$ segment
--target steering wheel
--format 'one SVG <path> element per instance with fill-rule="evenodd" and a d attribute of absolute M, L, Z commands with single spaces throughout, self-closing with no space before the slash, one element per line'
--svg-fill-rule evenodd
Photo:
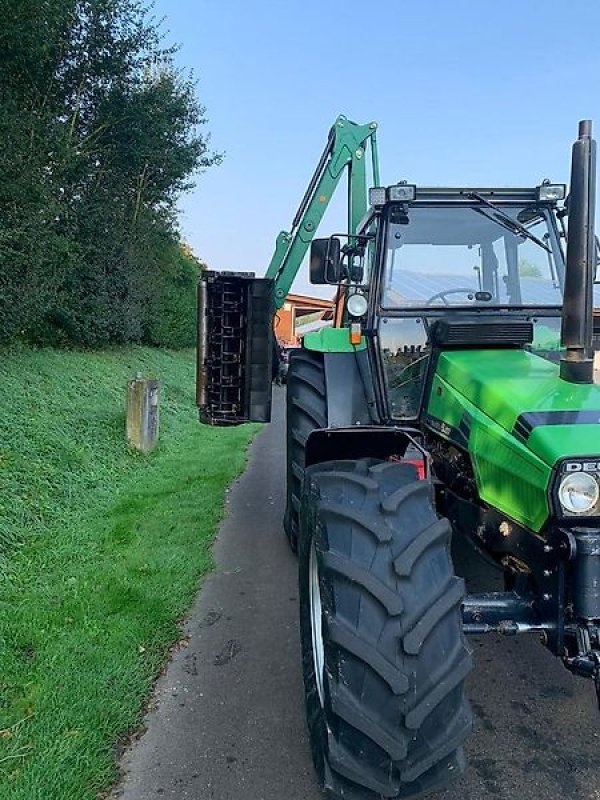
<path fill-rule="evenodd" d="M 444 305 L 448 306 L 450 305 L 446 297 L 452 294 L 467 294 L 469 300 L 475 299 L 476 290 L 469 288 L 457 288 L 455 289 L 450 289 L 441 291 L 435 294 L 426 301 L 427 306 L 431 305 L 438 299 L 443 301 Z"/>

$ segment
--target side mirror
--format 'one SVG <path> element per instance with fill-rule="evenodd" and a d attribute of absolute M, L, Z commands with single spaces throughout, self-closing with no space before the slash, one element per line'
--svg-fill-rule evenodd
<path fill-rule="evenodd" d="M 339 240 L 334 237 L 324 239 L 314 239 L 311 245 L 310 258 L 310 281 L 314 284 L 338 284 L 342 276 L 341 246 Z"/>

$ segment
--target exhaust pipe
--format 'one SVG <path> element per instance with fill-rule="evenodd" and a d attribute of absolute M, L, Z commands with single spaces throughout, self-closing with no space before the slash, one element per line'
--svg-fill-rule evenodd
<path fill-rule="evenodd" d="M 564 380 L 577 384 L 593 382 L 592 326 L 593 312 L 593 285 L 595 269 L 595 233 L 594 228 L 595 206 L 596 143 L 592 136 L 592 123 L 588 120 L 579 122 L 579 136 L 572 149 L 572 157 L 566 268 L 561 334 L 561 344 L 567 350 L 560 363 L 560 377 Z"/>

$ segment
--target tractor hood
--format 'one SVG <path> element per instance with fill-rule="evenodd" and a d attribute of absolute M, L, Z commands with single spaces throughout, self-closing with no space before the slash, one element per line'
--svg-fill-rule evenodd
<path fill-rule="evenodd" d="M 561 457 L 600 456 L 600 385 L 569 383 L 559 377 L 559 366 L 530 352 L 519 350 L 472 350 L 468 351 L 446 351 L 440 355 L 436 374 L 470 403 L 514 436 L 548 465 L 553 466 Z"/>

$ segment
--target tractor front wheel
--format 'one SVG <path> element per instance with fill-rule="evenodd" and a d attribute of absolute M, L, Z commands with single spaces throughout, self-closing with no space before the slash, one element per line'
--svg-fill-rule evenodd
<path fill-rule="evenodd" d="M 309 436 L 315 429 L 327 427 L 327 407 L 325 373 L 322 354 L 303 349 L 299 349 L 291 352 L 287 380 L 286 406 L 287 447 L 286 506 L 284 520 L 284 527 L 291 549 L 297 553 L 299 524 L 299 515 L 304 478 L 306 445 Z"/>
<path fill-rule="evenodd" d="M 414 466 L 364 459 L 317 464 L 306 471 L 300 518 L 300 617 L 307 718 L 315 767 L 329 797 L 368 800 L 409 797 L 443 789 L 465 767 L 462 746 L 472 727 L 472 714 L 463 688 L 473 664 L 462 630 L 461 605 L 464 594 L 464 582 L 455 577 L 449 551 L 451 532 L 448 520 L 438 518 L 433 507 L 431 483 L 419 480 Z"/>

